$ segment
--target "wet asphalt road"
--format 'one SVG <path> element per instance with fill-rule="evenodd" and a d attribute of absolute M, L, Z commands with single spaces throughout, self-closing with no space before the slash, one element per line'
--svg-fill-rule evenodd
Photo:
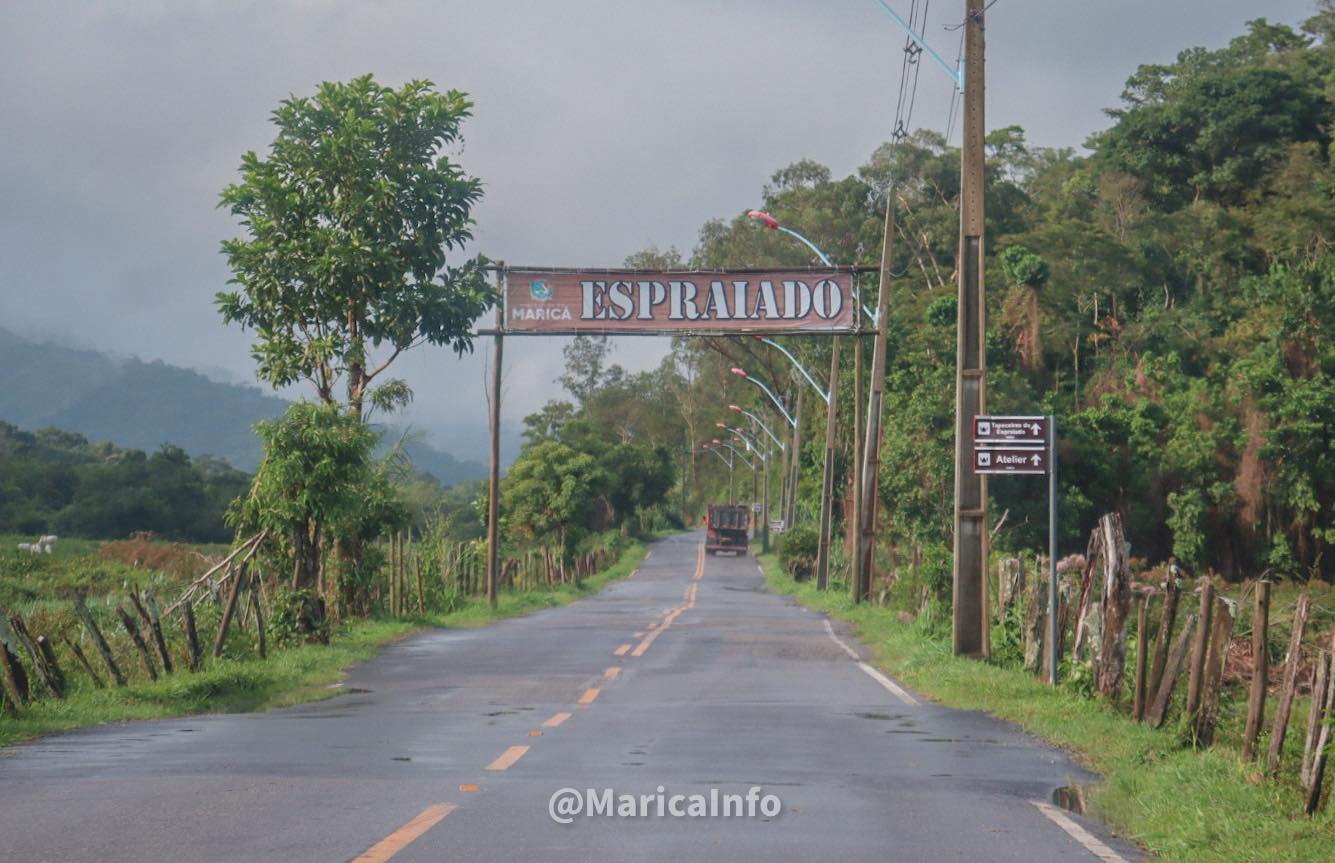
<path fill-rule="evenodd" d="M 339 698 L 267 714 L 210 716 L 112 726 L 56 736 L 0 752 L 0 861 L 348 861 L 402 861 L 643 860 L 1036 861 L 1097 859 L 1032 801 L 1049 801 L 1055 787 L 1093 779 L 1061 753 L 987 716 L 937 707 L 909 692 L 900 697 L 862 669 L 819 616 L 765 590 L 753 558 L 704 557 L 695 533 L 660 541 L 633 577 L 572 605 L 472 630 L 440 630 L 407 640 L 350 673 Z M 564 825 L 549 818 L 549 798 L 562 787 L 654 796 L 661 784 L 664 795 L 744 795 L 755 785 L 783 801 L 777 817 L 657 817 L 655 797 L 645 817 L 578 816 Z M 1129 861 L 1136 855 L 1097 825 L 1074 819 Z"/>

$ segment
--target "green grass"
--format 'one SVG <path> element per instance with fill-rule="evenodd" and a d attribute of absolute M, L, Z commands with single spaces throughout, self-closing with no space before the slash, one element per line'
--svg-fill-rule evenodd
<path fill-rule="evenodd" d="M 647 551 L 644 545 L 635 542 L 611 567 L 574 585 L 499 594 L 496 609 L 489 608 L 484 598 L 469 598 L 463 606 L 447 614 L 353 622 L 334 629 L 328 644 L 305 645 L 272 652 L 266 661 L 255 658 L 212 660 L 197 674 L 181 671 L 155 682 L 134 683 L 124 688 L 94 689 L 83 675 L 74 676 L 75 687 L 63 701 L 47 698 L 33 702 L 16 717 L 0 715 L 0 747 L 48 733 L 109 723 L 209 713 L 265 710 L 331 697 L 339 693 L 328 685 L 339 680 L 350 665 L 372 658 L 384 645 L 429 627 L 471 627 L 568 603 L 591 594 L 633 571 Z"/>
<path fill-rule="evenodd" d="M 1326 863 L 1335 857 L 1335 806 L 1330 805 L 1314 819 L 1304 818 L 1293 758 L 1288 759 L 1280 782 L 1259 781 L 1254 766 L 1243 765 L 1235 751 L 1222 747 L 1196 752 L 1183 745 L 1178 732 L 1166 726 L 1158 731 L 1134 722 L 1101 700 L 1086 698 L 1062 688 L 1051 689 L 1023 671 L 952 656 L 949 641 L 918 623 L 902 623 L 895 612 L 868 604 L 854 605 L 845 591 L 818 592 L 809 582 L 796 583 L 783 572 L 774 555 L 760 557 L 770 588 L 853 624 L 860 639 L 871 648 L 877 666 L 945 706 L 987 711 L 1069 751 L 1104 779 L 1088 796 L 1092 812 L 1165 861 L 1308 861 Z M 1302 736 L 1303 715 L 1296 712 L 1288 737 Z"/>

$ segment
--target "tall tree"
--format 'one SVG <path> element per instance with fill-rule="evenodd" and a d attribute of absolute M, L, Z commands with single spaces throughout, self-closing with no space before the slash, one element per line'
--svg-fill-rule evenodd
<path fill-rule="evenodd" d="M 322 83 L 313 98 L 291 97 L 272 114 L 278 133 L 264 158 L 250 151 L 242 157 L 240 181 L 224 188 L 220 204 L 239 218 L 248 236 L 221 244 L 240 290 L 218 293 L 216 303 L 225 320 L 256 331 L 252 352 L 258 364 L 258 376 L 277 388 L 308 379 L 322 402 L 337 404 L 336 385 L 344 381 L 346 410 L 361 419 L 366 403 L 388 410 L 406 403 L 412 394 L 402 381 L 392 380 L 370 387 L 402 352 L 424 342 L 449 346 L 459 353 L 471 350 L 471 324 L 495 299 L 478 256 L 452 268 L 445 255 L 471 241 L 472 212 L 482 188 L 442 151 L 459 140 L 461 122 L 471 114 L 472 103 L 460 91 L 437 92 L 429 81 L 414 80 L 397 89 L 381 86 L 369 74 L 346 83 Z"/>

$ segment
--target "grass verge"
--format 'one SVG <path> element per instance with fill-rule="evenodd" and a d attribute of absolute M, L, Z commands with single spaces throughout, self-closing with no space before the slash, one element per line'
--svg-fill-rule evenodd
<path fill-rule="evenodd" d="M 1183 745 L 1173 729 L 1154 730 L 1112 711 L 1104 702 L 1046 686 L 1024 671 L 953 657 L 948 641 L 932 636 L 914 623 L 901 623 L 894 612 L 868 604 L 854 605 L 845 591 L 818 592 L 809 582 L 796 583 L 783 571 L 773 554 L 759 558 L 771 589 L 852 624 L 859 638 L 871 648 L 875 665 L 945 706 L 980 710 L 1009 721 L 1070 752 L 1105 779 L 1088 797 L 1092 812 L 1165 861 L 1229 861 L 1284 861 L 1322 863 L 1335 859 L 1335 807 L 1329 806 L 1313 820 L 1302 817 L 1300 794 L 1295 781 L 1264 782 L 1229 749 L 1217 748 L 1196 752 Z"/>
<path fill-rule="evenodd" d="M 109 723 L 206 713 L 259 711 L 321 699 L 339 694 L 328 685 L 339 680 L 349 666 L 372 658 L 384 645 L 430 627 L 469 627 L 565 604 L 589 595 L 632 572 L 646 554 L 646 546 L 634 542 L 614 565 L 576 585 L 564 585 L 551 589 L 499 593 L 496 609 L 489 608 L 484 597 L 470 597 L 462 607 L 445 614 L 351 622 L 335 629 L 328 644 L 300 646 L 272 652 L 266 661 L 257 658 L 212 660 L 198 673 L 179 672 L 156 682 L 135 683 L 123 688 L 95 689 L 88 685 L 73 690 L 64 700 L 46 699 L 33 702 L 17 717 L 0 715 L 0 747 L 44 734 Z"/>

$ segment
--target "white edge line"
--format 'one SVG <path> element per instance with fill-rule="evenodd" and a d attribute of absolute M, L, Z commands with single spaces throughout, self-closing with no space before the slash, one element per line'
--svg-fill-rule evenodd
<path fill-rule="evenodd" d="M 919 704 L 916 700 L 900 687 L 878 670 L 865 662 L 857 662 L 858 667 L 906 704 L 913 705 Z"/>
<path fill-rule="evenodd" d="M 830 638 L 852 659 L 861 670 L 904 703 L 910 705 L 915 705 L 919 703 L 902 688 L 881 672 L 869 664 L 861 660 L 860 656 L 846 643 L 835 634 L 828 618 L 822 621 L 825 629 Z"/>
<path fill-rule="evenodd" d="M 1127 863 L 1126 860 L 1054 806 L 1043 801 L 1031 800 L 1030 802 L 1044 815 L 1062 829 L 1093 855 L 1106 863 Z"/>

